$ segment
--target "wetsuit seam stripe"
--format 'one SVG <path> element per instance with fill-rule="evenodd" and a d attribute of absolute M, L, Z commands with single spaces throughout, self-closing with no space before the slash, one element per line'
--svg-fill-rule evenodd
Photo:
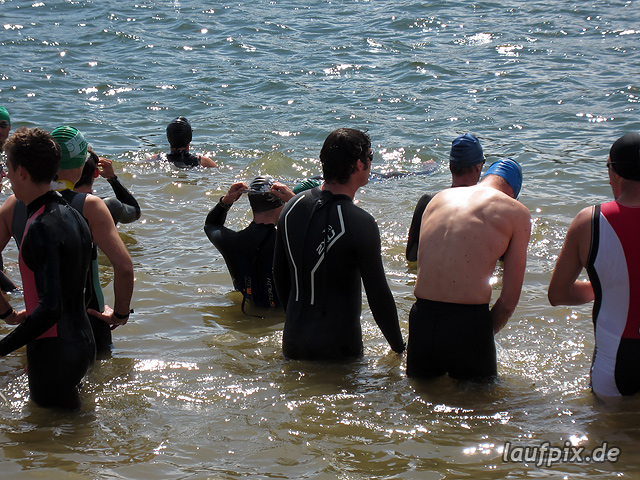
<path fill-rule="evenodd" d="M 305 196 L 299 196 L 301 197 L 297 200 L 295 202 L 287 212 L 284 218 L 285 236 L 285 240 L 290 261 L 293 267 L 294 275 L 294 281 L 296 288 L 296 293 L 295 300 L 298 301 L 299 299 L 299 289 L 298 270 L 291 250 L 291 246 L 289 238 L 288 221 L 289 214 L 291 213 L 298 202 L 302 200 Z"/>

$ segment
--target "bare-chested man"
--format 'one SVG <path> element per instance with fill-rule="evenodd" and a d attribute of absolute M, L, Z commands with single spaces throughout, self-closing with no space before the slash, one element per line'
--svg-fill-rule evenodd
<path fill-rule="evenodd" d="M 429 204 L 422 218 L 418 256 L 418 274 L 414 292 L 417 300 L 412 308 L 409 319 L 409 341 L 407 355 L 407 375 L 411 377 L 434 377 L 448 373 L 452 378 L 469 379 L 487 379 L 497 375 L 494 335 L 507 323 L 519 300 L 526 263 L 526 254 L 530 233 L 530 214 L 527 208 L 516 200 L 522 184 L 522 173 L 520 165 L 512 159 L 503 159 L 491 165 L 478 185 L 444 190 L 437 194 Z M 490 310 L 489 305 L 492 293 L 490 282 L 497 262 L 503 257 L 504 268 L 501 294 Z"/>

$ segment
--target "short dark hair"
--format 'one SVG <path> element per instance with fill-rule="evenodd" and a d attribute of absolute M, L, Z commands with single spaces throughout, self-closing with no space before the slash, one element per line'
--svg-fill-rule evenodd
<path fill-rule="evenodd" d="M 473 173 L 475 171 L 478 164 L 474 165 L 468 166 L 462 166 L 454 165 L 450 164 L 450 171 L 452 175 L 460 176 Z M 481 165 L 485 163 L 484 162 L 480 163 L 479 164 Z"/>
<path fill-rule="evenodd" d="M 54 138 L 47 132 L 38 128 L 19 127 L 7 140 L 4 146 L 4 150 L 8 158 L 9 168 L 16 170 L 19 166 L 23 166 L 29 174 L 33 182 L 38 183 L 47 183 L 53 180 L 58 170 L 61 158 L 61 151 L 60 147 Z"/>
<path fill-rule="evenodd" d="M 89 147 L 87 159 L 84 165 L 80 179 L 76 182 L 75 187 L 76 188 L 86 185 L 91 185 L 95 177 L 95 173 L 98 166 L 99 158 L 97 154 L 95 153 L 91 147 Z"/>
<path fill-rule="evenodd" d="M 350 177 L 355 170 L 358 159 L 367 164 L 368 154 L 371 147 L 371 142 L 369 136 L 365 133 L 356 129 L 346 128 L 341 128 L 332 132 L 326 139 L 320 153 L 320 160 L 322 164 L 324 180 L 329 183 L 335 183 L 342 184 L 347 183 Z"/>

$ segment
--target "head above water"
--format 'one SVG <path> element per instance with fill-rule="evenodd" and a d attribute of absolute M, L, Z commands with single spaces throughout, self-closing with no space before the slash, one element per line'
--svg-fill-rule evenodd
<path fill-rule="evenodd" d="M 21 166 L 25 168 L 34 183 L 50 183 L 53 179 L 58 170 L 60 161 L 61 151 L 59 144 L 56 141 L 48 132 L 37 128 L 20 127 L 11 135 L 5 143 L 4 147 L 8 160 L 8 168 L 14 171 Z"/>
<path fill-rule="evenodd" d="M 57 142 L 60 146 L 61 152 L 61 157 L 59 169 L 63 170 L 76 168 L 83 166 L 87 158 L 88 145 L 86 140 L 82 133 L 74 127 L 70 126 L 59 126 L 52 131 L 51 135 Z"/>
<path fill-rule="evenodd" d="M 169 143 L 172 148 L 183 148 L 188 147 L 192 139 L 192 134 L 193 130 L 188 120 L 182 116 L 178 116 L 170 122 L 166 129 L 167 138 Z"/>
<path fill-rule="evenodd" d="M 609 161 L 615 173 L 622 178 L 629 180 L 640 181 L 640 134 L 633 132 L 620 137 L 611 147 L 609 155 Z"/>
<path fill-rule="evenodd" d="M 328 183 L 343 184 L 347 183 L 352 175 L 356 170 L 357 161 L 360 160 L 368 166 L 370 161 L 369 152 L 371 145 L 370 137 L 365 133 L 356 129 L 346 128 L 341 128 L 332 132 L 326 139 L 320 153 L 320 160 L 322 164 L 324 181 Z"/>
<path fill-rule="evenodd" d="M 493 163 L 487 170 L 485 174 L 482 178 L 484 178 L 490 175 L 495 175 L 504 179 L 512 189 L 514 194 L 514 198 L 517 199 L 521 189 L 523 181 L 522 168 L 516 161 L 510 158 L 503 158 Z"/>
<path fill-rule="evenodd" d="M 285 203 L 271 192 L 271 187 L 274 185 L 275 181 L 272 177 L 264 176 L 259 176 L 252 181 L 248 192 L 249 202 L 254 213 L 259 213 L 275 209 L 280 207 Z"/>
<path fill-rule="evenodd" d="M 450 154 L 450 165 L 454 167 L 469 167 L 484 163 L 485 159 L 484 160 L 483 150 L 479 141 L 476 137 L 468 133 L 466 133 L 456 138 L 452 143 Z"/>

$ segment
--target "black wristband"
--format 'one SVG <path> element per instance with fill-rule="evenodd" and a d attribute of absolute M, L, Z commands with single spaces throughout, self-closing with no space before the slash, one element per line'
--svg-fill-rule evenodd
<path fill-rule="evenodd" d="M 0 314 L 0 319 L 4 320 L 5 319 L 9 317 L 10 315 L 14 313 L 14 311 L 13 307 L 10 306 L 9 310 L 2 314 Z"/>
<path fill-rule="evenodd" d="M 123 315 L 116 313 L 118 312 L 113 311 L 113 315 L 118 319 L 120 320 L 124 320 L 128 318 L 132 312 L 133 314 L 134 312 L 132 308 L 127 314 Z"/>
<path fill-rule="evenodd" d="M 114 176 L 107 179 L 108 182 L 117 181 L 118 178 L 115 174 Z"/>

